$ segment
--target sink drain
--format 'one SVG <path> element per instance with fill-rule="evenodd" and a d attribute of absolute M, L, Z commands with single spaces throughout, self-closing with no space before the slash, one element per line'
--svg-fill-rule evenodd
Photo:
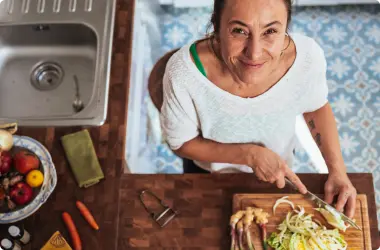
<path fill-rule="evenodd" d="M 58 87 L 62 82 L 64 73 L 63 70 L 59 64 L 49 62 L 45 62 L 45 63 L 40 64 L 36 67 L 33 70 L 31 76 L 31 82 L 34 87 L 39 90 L 45 91 L 50 90 L 52 90 Z"/>

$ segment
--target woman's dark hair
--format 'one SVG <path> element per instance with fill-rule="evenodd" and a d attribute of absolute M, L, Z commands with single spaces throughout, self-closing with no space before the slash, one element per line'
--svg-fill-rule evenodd
<path fill-rule="evenodd" d="M 214 31 L 213 32 L 210 36 L 214 36 L 218 34 L 220 30 L 220 26 L 221 18 L 224 7 L 227 0 L 214 0 L 214 7 L 211 19 L 210 26 L 212 26 Z M 287 29 L 291 21 L 292 13 L 292 0 L 284 0 L 286 7 L 288 16 L 287 21 Z"/>

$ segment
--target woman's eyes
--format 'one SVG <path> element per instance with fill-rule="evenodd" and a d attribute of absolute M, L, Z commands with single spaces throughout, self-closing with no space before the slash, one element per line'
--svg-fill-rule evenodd
<path fill-rule="evenodd" d="M 244 35 L 248 35 L 247 31 L 246 33 L 242 28 L 233 28 L 232 31 L 233 33 L 238 34 Z M 276 30 L 272 28 L 271 28 L 267 30 L 266 30 L 263 35 L 269 35 L 277 33 L 277 30 Z"/>
<path fill-rule="evenodd" d="M 264 35 L 269 35 L 273 34 L 277 32 L 275 29 L 271 28 L 272 29 L 267 29 L 269 30 L 265 31 Z"/>
<path fill-rule="evenodd" d="M 246 33 L 243 29 L 239 28 L 234 28 L 233 30 L 232 28 L 232 32 L 236 34 L 239 34 L 246 35 Z"/>

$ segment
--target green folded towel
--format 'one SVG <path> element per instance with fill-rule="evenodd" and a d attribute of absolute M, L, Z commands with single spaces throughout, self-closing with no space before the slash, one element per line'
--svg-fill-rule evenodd
<path fill-rule="evenodd" d="M 97 183 L 105 177 L 101 168 L 88 130 L 84 130 L 79 132 L 67 135 L 66 135 L 61 138 L 65 153 L 77 181 L 80 187 L 89 187 Z"/>

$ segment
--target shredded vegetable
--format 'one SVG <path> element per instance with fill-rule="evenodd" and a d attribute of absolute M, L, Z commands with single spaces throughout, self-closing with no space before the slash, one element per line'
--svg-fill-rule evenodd
<path fill-rule="evenodd" d="M 330 230 L 323 226 L 318 222 L 313 221 L 311 214 L 306 214 L 304 208 L 298 205 L 298 209 L 294 209 L 293 211 L 288 213 L 285 219 L 278 227 L 279 233 L 272 233 L 267 242 L 270 246 L 276 250 L 344 250 L 347 248 L 347 244 L 342 236 L 337 229 Z"/>
<path fill-rule="evenodd" d="M 275 213 L 277 206 L 283 203 L 285 203 L 289 204 L 292 208 L 293 210 L 295 209 L 294 204 L 290 201 L 288 200 L 288 196 L 285 196 L 281 198 L 276 201 L 274 206 L 273 207 L 273 213 L 275 216 Z"/>
<path fill-rule="evenodd" d="M 339 213 L 332 209 L 327 206 L 324 208 L 316 208 L 315 210 L 319 211 L 330 225 L 344 232 L 346 231 L 346 230 L 349 226 L 345 224 Z"/>

